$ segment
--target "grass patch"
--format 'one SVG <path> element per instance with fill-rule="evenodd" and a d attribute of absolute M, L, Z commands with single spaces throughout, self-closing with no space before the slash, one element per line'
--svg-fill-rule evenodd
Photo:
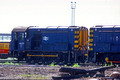
<path fill-rule="evenodd" d="M 20 76 L 24 77 L 31 77 L 33 75 L 27 74 L 24 74 Z"/>
<path fill-rule="evenodd" d="M 5 62 L 5 63 L 2 64 L 2 62 L 0 65 L 22 65 L 22 64 L 9 62 Z"/>
<path fill-rule="evenodd" d="M 46 75 L 39 76 L 41 75 L 32 75 L 34 76 L 30 79 L 50 79 L 45 76 Z"/>
<path fill-rule="evenodd" d="M 41 75 L 31 74 L 24 74 L 20 75 L 13 76 L 15 77 L 19 77 L 20 76 L 24 78 L 28 77 L 28 78 L 33 80 L 33 79 L 37 80 L 35 79 L 48 79 L 45 75 Z"/>
<path fill-rule="evenodd" d="M 80 65 L 78 65 L 78 63 L 75 64 L 71 67 L 80 67 Z"/>
<path fill-rule="evenodd" d="M 104 67 L 107 67 L 107 64 L 105 63 Z"/>
<path fill-rule="evenodd" d="M 67 67 L 67 65 L 64 65 L 64 67 Z"/>
<path fill-rule="evenodd" d="M 113 64 L 114 63 L 110 62 L 110 66 L 113 66 Z"/>
<path fill-rule="evenodd" d="M 15 63 L 14 65 L 21 65 L 19 63 Z"/>
<path fill-rule="evenodd" d="M 5 62 L 4 65 L 11 65 L 9 62 Z"/>
<path fill-rule="evenodd" d="M 50 65 L 50 66 L 55 67 L 57 66 L 55 65 L 53 61 Z"/>

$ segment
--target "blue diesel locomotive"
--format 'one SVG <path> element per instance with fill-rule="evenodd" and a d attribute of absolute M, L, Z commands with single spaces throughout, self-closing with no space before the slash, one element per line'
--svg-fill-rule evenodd
<path fill-rule="evenodd" d="M 115 63 L 120 63 L 120 26 L 118 25 L 99 25 L 95 27 L 91 27 L 89 33 L 90 31 L 89 38 L 90 36 L 89 43 L 89 61 L 96 62 L 100 63 L 100 62 L 104 63 L 105 62 L 112 63 L 110 62 Z"/>
<path fill-rule="evenodd" d="M 45 63 L 49 63 L 54 62 L 58 63 L 60 62 L 65 63 L 72 62 L 83 62 L 86 60 L 88 47 L 88 30 L 86 27 L 72 26 L 65 26 L 51 27 L 43 28 L 32 26 L 28 27 L 18 27 L 13 29 L 11 35 L 12 36 L 11 39 L 9 55 L 10 53 L 11 57 L 14 57 L 18 59 L 18 61 L 25 60 L 29 63 L 39 63 L 37 62 Z"/>

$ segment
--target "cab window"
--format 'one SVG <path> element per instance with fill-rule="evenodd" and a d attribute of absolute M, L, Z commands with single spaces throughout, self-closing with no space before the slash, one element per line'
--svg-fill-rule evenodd
<path fill-rule="evenodd" d="M 20 33 L 20 40 L 24 40 L 24 33 Z"/>

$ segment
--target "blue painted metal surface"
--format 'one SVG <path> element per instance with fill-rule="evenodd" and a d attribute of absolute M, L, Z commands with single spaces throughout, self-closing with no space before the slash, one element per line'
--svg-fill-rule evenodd
<path fill-rule="evenodd" d="M 94 28 L 90 28 L 90 35 L 93 35 L 93 37 L 90 37 L 91 42 L 88 44 L 93 44 L 93 46 L 88 46 L 90 47 L 89 50 L 89 61 L 96 62 L 100 63 L 99 62 L 103 63 L 106 62 L 107 59 L 107 62 L 120 63 L 120 55 L 119 57 L 120 53 L 119 55 L 120 51 L 120 27 L 92 27 Z"/>
<path fill-rule="evenodd" d="M 93 31 L 93 36 L 94 34 L 93 39 L 93 43 L 94 47 L 93 45 L 93 51 L 96 52 L 120 52 L 120 48 L 119 50 L 120 44 L 120 28 L 116 28 L 110 27 L 112 28 L 91 28 Z"/>
<path fill-rule="evenodd" d="M 36 50 L 47 51 L 71 51 L 72 49 L 73 46 L 74 48 L 74 32 L 75 28 L 72 29 L 72 32 L 70 28 L 55 28 L 57 29 L 53 28 L 54 29 L 50 28 L 50 29 L 43 28 L 39 29 L 41 28 L 36 29 L 32 28 L 28 30 L 27 34 L 31 35 L 30 36 L 29 38 L 31 42 L 26 42 L 28 43 L 32 43 L 31 46 L 28 46 L 32 48 L 32 50 Z M 28 44 L 27 44 L 25 45 L 30 45 Z M 38 46 L 36 45 L 39 44 Z"/>

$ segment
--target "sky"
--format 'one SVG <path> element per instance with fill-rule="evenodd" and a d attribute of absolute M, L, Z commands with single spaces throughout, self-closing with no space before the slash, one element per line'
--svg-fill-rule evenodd
<path fill-rule="evenodd" d="M 84 26 L 88 28 L 89 28 L 95 25 L 120 25 L 120 0 L 0 0 L 0 33 L 11 33 L 11 32 L 14 27 L 21 26 L 38 26 L 42 27 L 53 26 L 71 26 L 71 1 L 76 2 L 75 17 L 75 25 L 78 26 Z"/>

